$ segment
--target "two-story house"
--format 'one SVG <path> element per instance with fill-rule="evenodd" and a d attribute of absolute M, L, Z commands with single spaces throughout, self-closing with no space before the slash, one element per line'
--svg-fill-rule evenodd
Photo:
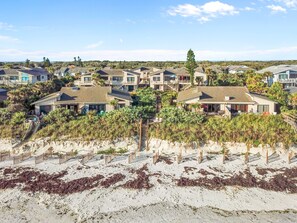
<path fill-rule="evenodd" d="M 268 78 L 269 79 L 264 81 L 267 81 L 269 86 L 270 86 L 275 82 L 281 82 L 279 83 L 283 84 L 284 88 L 297 86 L 297 65 L 281 65 L 277 66 L 273 66 L 266 68 L 263 69 L 257 72 L 260 73 L 270 72 L 273 74 L 272 77 Z"/>
<path fill-rule="evenodd" d="M 169 90 L 173 90 L 178 91 L 179 85 L 178 78 L 177 74 L 172 72 L 172 71 L 166 69 L 162 69 L 154 72 L 150 75 L 150 87 L 156 90 L 164 91 Z"/>
<path fill-rule="evenodd" d="M 24 69 L 17 70 L 13 69 L 6 69 L 0 70 L 0 74 L 1 80 L 0 78 L 0 83 L 8 85 L 21 84 L 33 84 L 39 82 L 44 82 L 48 80 L 48 76 L 49 74 L 45 69 L 39 68 L 26 68 Z"/>
<path fill-rule="evenodd" d="M 20 80 L 19 79 L 19 74 L 17 69 L 0 69 L 0 84 L 9 85 L 14 85 L 16 81 Z"/>

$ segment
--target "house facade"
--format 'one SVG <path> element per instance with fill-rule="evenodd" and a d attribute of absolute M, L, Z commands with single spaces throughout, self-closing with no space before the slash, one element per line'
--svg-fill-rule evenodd
<path fill-rule="evenodd" d="M 93 87 L 64 87 L 58 92 L 49 95 L 37 101 L 32 104 L 35 108 L 35 114 L 39 115 L 44 113 L 45 114 L 49 113 L 57 108 L 62 107 L 72 110 L 79 114 L 84 114 L 90 111 L 94 110 L 98 112 L 108 112 L 113 110 L 117 108 L 129 106 L 132 102 L 132 99 L 129 93 L 110 87 L 95 86 Z M 113 100 L 117 100 L 117 105 L 110 105 Z"/>
<path fill-rule="evenodd" d="M 27 69 L 22 69 L 18 70 L 14 69 L 6 69 L 0 70 L 0 84 L 10 85 L 21 84 L 33 84 L 39 82 L 44 82 L 48 80 L 48 76 L 49 74 L 45 69 L 39 68 L 25 68 Z"/>
<path fill-rule="evenodd" d="M 6 99 L 7 101 L 8 96 L 7 95 L 7 90 L 5 89 L 0 88 L 0 109 L 4 104 L 3 103 Z"/>
<path fill-rule="evenodd" d="M 284 88 L 293 87 L 297 87 L 297 65 L 281 65 L 277 66 L 273 66 L 263 69 L 257 72 L 260 73 L 270 72 L 274 75 L 272 77 L 268 78 L 268 84 L 270 87 L 273 83 L 277 82 L 281 82 L 279 83 L 283 84 Z"/>
<path fill-rule="evenodd" d="M 203 111 L 207 113 L 229 114 L 230 113 L 244 113 L 248 112 L 255 113 L 266 113 L 273 114 L 277 113 L 278 109 L 277 103 L 264 96 L 250 93 L 246 87 L 216 86 L 198 86 L 194 88 L 179 92 L 177 99 L 177 103 L 182 103 L 187 107 L 194 104 L 200 104 Z"/>

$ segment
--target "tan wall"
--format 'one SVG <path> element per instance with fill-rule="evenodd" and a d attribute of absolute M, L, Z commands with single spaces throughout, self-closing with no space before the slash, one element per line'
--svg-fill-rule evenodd
<path fill-rule="evenodd" d="M 265 99 L 254 96 L 253 95 L 253 100 L 257 103 L 254 105 L 249 106 L 249 112 L 252 109 L 256 114 L 257 110 L 257 106 L 260 105 L 269 105 L 269 113 L 272 114 L 275 112 L 276 112 L 276 103 L 273 102 L 269 100 L 265 100 Z"/>
<path fill-rule="evenodd" d="M 40 106 L 47 105 L 52 105 L 53 110 L 55 109 L 54 102 L 58 101 L 56 100 L 58 99 L 52 99 L 50 100 L 46 100 L 48 101 L 41 102 L 35 105 L 35 113 L 36 115 L 40 115 Z"/>

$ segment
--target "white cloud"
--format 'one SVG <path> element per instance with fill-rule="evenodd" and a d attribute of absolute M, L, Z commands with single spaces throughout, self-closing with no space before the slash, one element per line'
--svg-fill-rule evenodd
<path fill-rule="evenodd" d="M 296 8 L 297 6 L 297 0 L 276 0 L 274 1 L 279 2 L 285 5 L 286 7 L 291 8 Z"/>
<path fill-rule="evenodd" d="M 165 50 L 149 49 L 127 50 L 91 50 L 55 52 L 43 51 L 25 51 L 14 49 L 0 49 L 0 61 L 23 61 L 28 57 L 30 60 L 41 61 L 45 55 L 53 61 L 71 61 L 75 55 L 79 55 L 84 60 L 104 60 L 149 61 L 185 61 L 186 57 L 187 49 L 181 50 Z M 221 51 L 203 50 L 195 51 L 197 61 L 198 60 L 211 60 L 215 61 L 224 60 L 284 60 L 295 59 L 297 56 L 297 46 L 271 49 L 247 50 L 238 49 L 235 51 Z"/>
<path fill-rule="evenodd" d="M 250 7 L 247 7 L 243 8 L 243 11 L 254 11 L 255 9 Z"/>
<path fill-rule="evenodd" d="M 14 26 L 10 24 L 2 22 L 0 22 L 0 30 L 14 30 Z"/>
<path fill-rule="evenodd" d="M 0 35 L 0 42 L 9 42 L 14 43 L 19 42 L 19 39 L 9 36 Z"/>
<path fill-rule="evenodd" d="M 99 41 L 99 42 L 91 44 L 86 46 L 87 49 L 93 49 L 97 48 L 103 44 L 103 41 Z"/>
<path fill-rule="evenodd" d="M 283 12 L 281 13 L 285 13 L 288 11 L 286 9 L 281 6 L 274 5 L 270 5 L 266 7 L 268 8 L 274 13 Z"/>
<path fill-rule="evenodd" d="M 176 7 L 171 8 L 173 9 L 168 10 L 168 14 L 174 16 L 179 15 L 184 17 L 195 16 L 200 16 L 201 14 L 201 9 L 197 6 L 189 4 L 182 4 L 184 5 L 179 5 Z"/>
<path fill-rule="evenodd" d="M 202 5 L 182 4 L 175 7 L 171 7 L 167 12 L 169 15 L 174 16 L 191 17 L 197 18 L 197 20 L 203 23 L 211 20 L 211 18 L 215 18 L 219 16 L 235 15 L 239 13 L 239 12 L 234 6 L 218 1 L 212 1 L 206 3 Z"/>

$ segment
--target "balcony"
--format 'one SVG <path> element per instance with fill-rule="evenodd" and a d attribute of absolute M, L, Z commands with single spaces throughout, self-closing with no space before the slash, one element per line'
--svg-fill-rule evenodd
<path fill-rule="evenodd" d="M 295 79 L 284 79 L 278 81 L 281 83 L 297 83 L 297 78 Z"/>
<path fill-rule="evenodd" d="M 79 86 L 93 86 L 94 85 L 94 81 L 87 81 L 75 80 L 74 83 L 74 85 Z"/>

